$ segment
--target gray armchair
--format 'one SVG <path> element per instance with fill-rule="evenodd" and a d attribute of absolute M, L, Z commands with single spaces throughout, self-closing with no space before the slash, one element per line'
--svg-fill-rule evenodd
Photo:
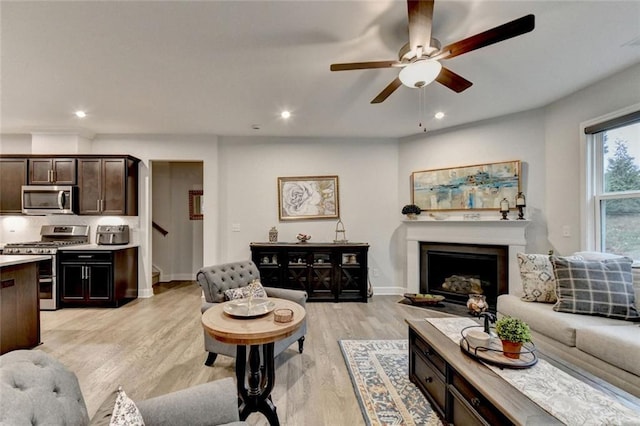
<path fill-rule="evenodd" d="M 115 398 L 105 395 L 105 403 L 90 422 L 87 410 L 76 375 L 52 356 L 40 350 L 16 350 L 0 356 L 0 425 L 108 425 Z M 233 378 L 225 378 L 142 401 L 134 401 L 146 425 L 151 426 L 164 426 L 247 425 L 239 420 L 236 385 Z"/>
<path fill-rule="evenodd" d="M 252 261 L 241 261 L 205 267 L 198 271 L 196 278 L 204 293 L 205 300 L 200 308 L 202 313 L 214 305 L 225 301 L 224 292 L 229 289 L 243 287 L 260 278 L 259 270 Z M 212 366 L 218 354 L 221 354 L 236 358 L 236 346 L 220 342 L 212 338 L 207 332 L 203 330 L 205 350 L 209 353 L 205 365 Z M 292 335 L 282 340 L 274 342 L 274 355 L 277 356 L 297 340 L 299 353 L 303 353 L 303 346 L 307 327 L 305 318 L 299 329 Z M 285 299 L 296 302 L 304 307 L 306 304 L 307 294 L 303 291 L 268 287 L 264 287 L 268 297 L 273 297 Z"/>

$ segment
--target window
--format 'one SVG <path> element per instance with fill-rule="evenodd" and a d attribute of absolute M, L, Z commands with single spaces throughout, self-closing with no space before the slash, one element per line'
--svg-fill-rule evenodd
<path fill-rule="evenodd" d="M 588 156 L 591 160 L 587 172 L 590 211 L 587 214 L 588 218 L 587 222 L 593 225 L 586 230 L 594 234 L 587 239 L 594 250 L 628 256 L 640 263 L 640 110 L 586 127 Z"/>

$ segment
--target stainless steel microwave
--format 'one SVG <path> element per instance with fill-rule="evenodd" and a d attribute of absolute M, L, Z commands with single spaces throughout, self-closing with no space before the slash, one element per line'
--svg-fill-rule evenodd
<path fill-rule="evenodd" d="M 51 186 L 29 185 L 27 186 L 22 186 L 22 214 L 33 215 L 60 214 L 75 214 L 77 211 L 77 186 Z"/>

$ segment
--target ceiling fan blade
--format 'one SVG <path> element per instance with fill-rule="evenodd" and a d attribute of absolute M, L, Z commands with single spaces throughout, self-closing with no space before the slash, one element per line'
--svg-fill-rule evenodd
<path fill-rule="evenodd" d="M 463 91 L 470 87 L 473 83 L 467 80 L 461 76 L 454 72 L 444 67 L 443 66 L 440 74 L 436 77 L 436 81 L 441 84 L 458 93 Z"/>
<path fill-rule="evenodd" d="M 425 49 L 429 47 L 431 42 L 432 24 L 434 0 L 407 0 L 408 14 L 409 38 L 409 45 L 412 52 L 416 53 L 419 47 Z"/>
<path fill-rule="evenodd" d="M 332 71 L 359 70 L 357 69 L 367 69 L 388 68 L 401 65 L 400 61 L 394 60 L 390 61 L 375 61 L 369 62 L 349 63 L 335 64 L 331 64 L 330 69 Z"/>
<path fill-rule="evenodd" d="M 395 91 L 398 87 L 402 85 L 401 80 L 397 77 L 393 81 L 378 94 L 371 102 L 373 104 L 381 103 Z"/>
<path fill-rule="evenodd" d="M 471 51 L 515 37 L 524 34 L 533 30 L 535 26 L 535 18 L 533 13 L 494 28 L 443 47 L 440 52 L 431 59 L 449 59 Z"/>

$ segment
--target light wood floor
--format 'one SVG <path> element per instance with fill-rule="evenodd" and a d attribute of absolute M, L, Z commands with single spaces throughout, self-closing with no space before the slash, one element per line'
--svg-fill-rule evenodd
<path fill-rule="evenodd" d="M 212 368 L 204 366 L 203 331 L 200 322 L 201 293 L 198 285 L 192 282 L 161 284 L 153 298 L 136 300 L 117 309 L 67 309 L 51 312 L 41 311 L 42 337 L 43 344 L 38 348 L 53 355 L 77 374 L 91 417 L 110 392 L 121 385 L 134 400 L 147 398 L 225 377 L 234 376 L 234 360 L 220 355 Z M 338 343 L 339 339 L 402 339 L 407 337 L 407 327 L 403 319 L 440 315 L 431 311 L 397 303 L 402 296 L 373 296 L 368 303 L 307 303 L 308 327 L 303 354 L 297 353 L 297 343 L 276 358 L 276 384 L 271 394 L 282 425 L 364 425 L 363 420 Z M 253 425 L 268 424 L 261 414 L 253 413 L 247 421 Z"/>

